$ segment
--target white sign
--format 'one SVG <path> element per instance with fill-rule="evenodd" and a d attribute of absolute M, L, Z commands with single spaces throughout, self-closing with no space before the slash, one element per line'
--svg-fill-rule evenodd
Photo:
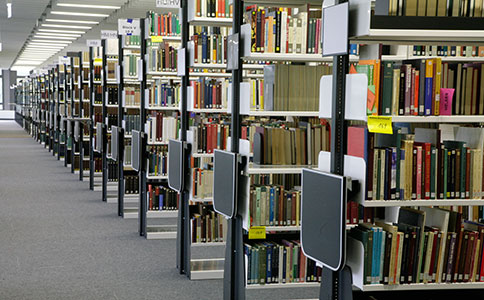
<path fill-rule="evenodd" d="M 69 65 L 70 63 L 70 58 L 66 56 L 59 56 L 59 64 L 63 65 L 64 64 Z"/>
<path fill-rule="evenodd" d="M 97 40 L 87 40 L 86 43 L 87 47 L 101 47 L 101 40 L 95 39 Z"/>
<path fill-rule="evenodd" d="M 180 6 L 180 0 L 156 0 L 156 7 L 159 8 L 179 8 Z"/>
<path fill-rule="evenodd" d="M 118 32 L 115 30 L 101 30 L 101 39 L 114 39 L 118 38 Z"/>
<path fill-rule="evenodd" d="M 140 35 L 141 33 L 140 27 L 140 23 L 139 19 L 118 19 L 118 31 L 120 35 L 125 35 L 129 36 L 134 35 Z"/>

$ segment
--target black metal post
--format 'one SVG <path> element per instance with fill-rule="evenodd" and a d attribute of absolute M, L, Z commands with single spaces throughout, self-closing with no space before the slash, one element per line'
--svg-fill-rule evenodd
<path fill-rule="evenodd" d="M 94 113 L 94 107 L 93 105 L 95 100 L 95 96 L 94 92 L 95 90 L 93 81 L 94 79 L 94 72 L 93 51 L 93 47 L 89 47 L 89 95 L 90 102 L 89 103 L 90 118 L 91 118 L 89 126 L 90 139 L 89 140 L 89 152 L 90 157 L 89 166 L 90 186 L 90 190 L 94 190 L 94 178 L 95 170 L 94 149 L 94 145 L 93 141 L 94 137 L 94 125 L 95 127 L 94 120 L 95 120 Z"/>
<path fill-rule="evenodd" d="M 107 108 L 106 104 L 107 100 L 105 96 L 106 88 L 106 76 L 105 72 L 106 58 L 106 45 L 105 40 L 101 40 L 102 52 L 102 66 L 101 70 L 102 100 L 102 116 L 103 128 L 102 132 L 103 136 L 102 141 L 102 201 L 107 202 L 107 184 L 108 180 L 107 147 L 108 139 L 107 135 L 108 125 L 106 121 L 107 115 Z"/>
<path fill-rule="evenodd" d="M 123 126 L 122 127 L 124 116 L 124 109 L 122 101 L 123 97 L 124 81 L 124 73 L 123 62 L 124 58 L 123 43 L 123 36 L 119 34 L 118 39 L 118 58 L 119 74 L 116 76 L 119 80 L 118 85 L 118 127 L 120 130 L 118 145 L 118 187 L 118 216 L 124 216 L 124 196 L 125 192 L 124 173 L 124 134 L 125 134 Z"/>
<path fill-rule="evenodd" d="M 242 219 L 240 215 L 236 215 L 234 218 L 228 219 L 228 223 L 224 271 L 224 289 L 223 294 L 225 300 L 240 300 L 245 299 L 245 266 L 243 248 L 243 238 Z M 231 144 L 231 151 L 234 153 L 239 153 L 239 145 L 241 120 L 240 115 L 240 84 L 242 80 L 242 58 L 241 60 L 242 49 L 240 41 L 240 30 L 242 23 L 244 1 L 234 1 L 232 34 L 239 34 L 239 40 L 237 44 L 239 56 L 238 58 L 238 68 L 232 71 L 232 101 Z M 240 198 L 240 194 L 236 194 L 237 199 L 236 204 Z"/>
<path fill-rule="evenodd" d="M 141 168 L 139 174 L 139 200 L 140 200 L 138 213 L 139 221 L 139 232 L 142 237 L 146 235 L 147 220 L 146 185 L 146 148 L 146 138 L 143 133 L 142 146 L 140 153 L 141 159 Z M 146 121 L 145 99 L 146 81 L 146 61 L 145 57 L 146 51 L 145 28 L 145 18 L 140 18 L 140 28 L 141 52 L 140 50 L 141 70 L 138 72 L 142 72 L 142 76 L 140 84 L 140 132 L 144 133 L 144 125 Z"/>
<path fill-rule="evenodd" d="M 82 118 L 84 117 L 84 106 L 83 99 L 84 101 L 83 80 L 84 80 L 83 75 L 83 67 L 82 52 L 79 52 L 79 74 L 78 78 L 79 100 L 79 117 Z M 79 180 L 83 182 L 84 164 L 84 123 L 82 120 L 79 124 L 79 146 L 80 144 L 79 151 Z"/>
<path fill-rule="evenodd" d="M 70 84 L 69 89 L 70 87 L 71 114 L 71 121 L 69 121 L 71 125 L 70 127 L 71 129 L 70 133 L 71 147 L 71 173 L 74 173 L 75 148 L 74 129 L 75 123 L 72 119 L 75 115 L 74 110 L 75 106 L 74 105 L 74 97 L 75 99 L 74 90 L 74 58 L 70 57 L 71 72 L 70 73 Z"/>

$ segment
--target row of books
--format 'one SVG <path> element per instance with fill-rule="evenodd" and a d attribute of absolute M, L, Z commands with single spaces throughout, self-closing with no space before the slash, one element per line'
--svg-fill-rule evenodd
<path fill-rule="evenodd" d="M 348 130 L 348 154 L 364 158 L 367 166 L 366 193 L 368 200 L 386 200 L 395 199 L 399 200 L 422 199 L 480 199 L 484 197 L 482 176 L 483 170 L 483 151 L 484 132 L 481 128 L 463 127 L 451 127 L 455 132 L 453 139 L 441 139 L 441 131 L 437 129 L 415 128 L 415 134 L 403 134 L 404 129 L 396 128 L 394 135 L 385 135 L 368 133 L 364 127 L 352 126 Z"/>
<path fill-rule="evenodd" d="M 227 106 L 227 99 L 230 85 L 228 81 L 224 79 L 220 80 L 212 79 L 207 79 L 203 77 L 198 80 L 190 82 L 190 86 L 193 88 L 193 108 L 198 109 L 207 108 L 205 109 L 226 108 Z"/>
<path fill-rule="evenodd" d="M 126 166 L 128 166 L 132 165 L 132 148 L 131 139 L 125 139 L 124 144 L 124 156 L 123 161 Z"/>
<path fill-rule="evenodd" d="M 484 82 L 484 76 L 481 76 L 484 64 L 476 63 L 454 63 L 442 62 L 441 58 L 433 58 L 425 59 L 404 60 L 401 64 L 390 61 L 384 61 L 382 68 L 379 60 L 371 60 L 361 61 L 357 64 L 350 67 L 350 73 L 363 73 L 368 75 L 368 82 L 367 114 L 396 115 L 482 115 L 484 111 L 484 91 L 481 87 Z"/>
<path fill-rule="evenodd" d="M 193 5 L 194 12 L 196 17 L 201 17 L 222 18 L 231 18 L 233 14 L 233 6 L 229 0 L 195 0 L 189 4 Z"/>
<path fill-rule="evenodd" d="M 308 4 L 298 8 L 278 7 L 265 7 L 256 5 L 246 6 L 245 20 L 247 24 L 250 24 L 251 30 L 251 51 L 256 52 L 279 53 L 321 53 L 320 41 L 321 23 L 321 10 L 310 11 Z"/>
<path fill-rule="evenodd" d="M 111 127 L 114 126 L 118 126 L 118 115 L 116 114 L 107 114 L 107 126 L 108 130 L 111 130 Z"/>
<path fill-rule="evenodd" d="M 94 124 L 98 123 L 102 123 L 103 122 L 102 117 L 102 113 L 100 112 L 94 112 Z"/>
<path fill-rule="evenodd" d="M 119 175 L 118 165 L 116 162 L 108 160 L 107 164 L 108 176 L 108 181 L 111 182 L 117 182 L 119 177 L 118 175 Z M 110 153 L 109 150 L 108 153 Z"/>
<path fill-rule="evenodd" d="M 118 103 L 118 88 L 114 86 L 108 86 L 106 87 L 107 91 L 107 103 L 110 105 L 117 105 Z"/>
<path fill-rule="evenodd" d="M 428 56 L 459 57 L 484 57 L 484 46 L 446 46 L 448 45 L 440 46 L 432 45 L 428 46 L 422 45 L 414 45 L 413 48 L 413 56 Z"/>
<path fill-rule="evenodd" d="M 272 241 L 244 243 L 244 252 L 247 264 L 247 284 L 278 284 L 308 282 L 317 282 L 321 280 L 321 275 L 322 271 L 320 267 L 317 267 L 315 262 L 305 256 L 302 250 L 301 244 L 299 240 L 286 240 L 285 239 L 275 242 Z"/>
<path fill-rule="evenodd" d="M 147 202 L 148 210 L 152 211 L 171 210 L 178 210 L 178 193 L 175 191 L 163 186 L 156 186 L 148 183 Z"/>
<path fill-rule="evenodd" d="M 141 44 L 141 37 L 136 35 L 126 35 L 128 36 L 124 36 L 124 46 L 140 46 Z"/>
<path fill-rule="evenodd" d="M 191 206 L 192 213 L 191 216 L 191 233 L 192 243 L 201 243 L 224 242 L 226 237 L 227 223 L 226 219 L 222 216 L 216 213 L 211 206 L 200 204 Z"/>
<path fill-rule="evenodd" d="M 107 80 L 116 80 L 116 76 L 117 68 L 118 61 L 116 60 L 117 61 L 107 61 L 106 65 L 107 71 Z M 117 59 L 117 57 L 115 58 Z"/>
<path fill-rule="evenodd" d="M 152 108 L 163 107 L 178 107 L 180 99 L 181 94 L 180 85 L 175 85 L 164 83 L 159 80 L 155 80 L 155 82 L 150 86 L 149 91 L 149 98 L 147 99 L 148 107 Z"/>
<path fill-rule="evenodd" d="M 252 185 L 250 191 L 249 208 L 250 226 L 300 226 L 301 191 L 297 189 L 285 190 L 281 185 Z"/>
<path fill-rule="evenodd" d="M 227 138 L 230 133 L 230 128 L 229 124 L 220 123 L 212 122 L 205 122 L 195 126 L 190 126 L 189 129 L 193 134 L 193 140 L 192 149 L 193 153 L 213 153 L 214 149 L 218 149 L 225 150 L 227 147 Z"/>
<path fill-rule="evenodd" d="M 94 168 L 95 172 L 102 172 L 102 158 L 98 157 L 95 157 L 93 158 L 94 162 Z"/>
<path fill-rule="evenodd" d="M 168 142 L 169 139 L 175 139 L 177 138 L 180 125 L 177 117 L 169 116 L 164 113 L 160 112 L 152 112 L 149 116 L 146 123 L 146 128 L 145 130 L 148 136 L 148 142 Z"/>
<path fill-rule="evenodd" d="M 482 0 L 473 1 L 459 0 L 450 1 L 450 2 L 443 0 L 406 0 L 407 1 L 399 0 L 388 0 L 386 1 L 376 1 L 375 14 L 379 15 L 400 16 L 437 16 L 446 17 L 444 16 L 453 17 L 482 17 L 483 9 L 484 5 Z"/>
<path fill-rule="evenodd" d="M 348 235 L 352 238 L 361 242 L 364 248 L 364 284 L 390 284 L 427 283 L 480 282 L 484 281 L 483 247 L 484 237 L 484 224 L 464 219 L 463 215 L 459 212 L 440 208 L 433 208 L 423 207 L 418 210 L 409 208 L 401 208 L 398 217 L 398 222 L 393 224 L 381 222 L 359 224 L 358 227 L 351 229 Z"/>
<path fill-rule="evenodd" d="M 212 158 L 204 157 L 206 158 L 196 158 L 192 157 L 191 160 L 190 168 L 192 183 L 192 187 L 191 194 L 193 198 L 198 199 L 208 199 L 213 197 L 213 184 L 214 186 L 213 177 L 213 162 Z"/>
<path fill-rule="evenodd" d="M 132 130 L 140 130 L 140 116 L 138 115 L 125 114 L 124 117 L 125 124 L 124 125 L 125 133 L 127 134 L 131 134 L 132 132 Z"/>
<path fill-rule="evenodd" d="M 102 101 L 102 89 L 103 89 L 101 85 L 95 85 L 94 88 L 95 89 L 94 94 L 94 104 L 103 104 Z"/>
<path fill-rule="evenodd" d="M 168 158 L 168 146 L 164 145 L 162 146 L 150 146 L 147 148 L 148 168 L 148 175 L 153 176 L 167 176 Z"/>
<path fill-rule="evenodd" d="M 135 54 L 125 54 L 124 57 L 124 76 L 127 77 L 134 77 L 138 76 L 138 61 L 140 60 L 140 56 Z"/>
<path fill-rule="evenodd" d="M 102 77 L 102 73 L 101 75 L 102 70 L 102 66 L 100 65 L 94 65 L 94 79 L 92 80 L 97 81 L 101 81 Z"/>
<path fill-rule="evenodd" d="M 253 131 L 253 138 L 252 142 L 254 157 L 254 163 L 259 164 L 286 165 L 300 165 L 317 164 L 317 158 L 320 151 L 329 151 L 329 124 L 317 125 L 313 125 L 307 122 L 299 122 L 299 124 L 287 124 L 284 122 L 278 122 L 271 125 L 257 126 L 249 126 L 251 136 Z M 288 148 L 287 145 L 294 145 Z"/>
<path fill-rule="evenodd" d="M 139 194 L 139 176 L 127 175 L 124 176 L 125 184 L 125 194 Z"/>
<path fill-rule="evenodd" d="M 300 65 L 277 64 L 264 67 L 264 79 L 250 79 L 250 106 L 251 110 L 273 111 L 319 111 L 319 89 L 313 87 L 318 87 L 321 76 L 331 74 L 333 68 L 328 65 L 320 65 L 316 66 Z"/>
<path fill-rule="evenodd" d="M 151 44 L 151 45 L 148 51 L 148 61 L 149 71 L 158 72 L 172 72 L 176 71 L 177 65 L 177 55 L 178 53 L 176 48 L 168 43 L 164 42 L 160 43 Z"/>
<path fill-rule="evenodd" d="M 128 106 L 140 106 L 141 100 L 141 96 L 139 87 L 125 87 L 124 90 L 125 98 L 124 96 L 125 105 Z"/>
<path fill-rule="evenodd" d="M 170 12 L 168 13 L 160 14 L 153 11 L 148 12 L 149 36 L 179 36 L 181 32 L 181 28 L 180 19 L 178 15 Z"/>
<path fill-rule="evenodd" d="M 195 32 L 191 37 L 191 40 L 194 44 L 194 53 L 193 55 L 195 63 L 208 64 L 212 63 L 215 64 L 222 64 L 227 62 L 227 38 L 226 29 L 214 27 L 210 28 L 210 27 L 199 32 Z"/>

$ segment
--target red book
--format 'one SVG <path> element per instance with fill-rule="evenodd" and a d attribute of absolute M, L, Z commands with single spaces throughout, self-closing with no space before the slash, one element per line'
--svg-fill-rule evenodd
<path fill-rule="evenodd" d="M 437 244 L 440 242 L 441 234 L 440 230 L 437 228 L 433 228 L 432 230 L 434 233 L 434 238 L 432 242 L 432 250 L 430 264 L 428 276 L 429 280 L 429 282 L 434 278 L 433 275 L 434 265 L 435 265 L 438 254 L 437 252 L 436 254 L 437 248 Z"/>
<path fill-rule="evenodd" d="M 212 153 L 213 151 L 213 150 L 217 148 L 217 124 L 212 124 Z"/>
<path fill-rule="evenodd" d="M 422 199 L 422 161 L 423 163 L 422 154 L 422 147 L 420 146 L 415 146 L 414 149 L 416 149 L 416 174 L 414 174 L 414 175 L 416 179 L 416 199 Z M 415 150 L 414 153 L 415 155 Z"/>
<path fill-rule="evenodd" d="M 457 282 L 459 270 L 461 252 L 462 250 L 462 244 L 464 233 L 464 229 L 463 224 L 460 224 L 460 229 L 458 233 L 457 241 L 456 246 L 457 244 L 457 250 L 455 253 L 454 266 L 452 282 Z"/>
<path fill-rule="evenodd" d="M 207 153 L 212 153 L 212 135 L 211 124 L 207 124 Z"/>
<path fill-rule="evenodd" d="M 436 166 L 431 166 L 431 144 L 429 143 L 418 143 L 416 142 L 417 145 L 422 146 L 422 160 L 424 163 L 424 175 L 423 173 L 424 179 L 424 189 L 423 193 L 422 198 L 429 199 L 430 199 L 430 184 L 431 170 Z"/>
<path fill-rule="evenodd" d="M 469 238 L 470 240 L 468 244 L 466 259 L 466 265 L 464 271 L 464 282 L 468 282 L 471 281 L 471 277 L 474 268 L 475 254 L 477 250 L 478 233 L 476 232 L 470 232 L 469 234 Z"/>
<path fill-rule="evenodd" d="M 415 86 L 414 93 L 415 94 L 414 101 L 414 115 L 418 115 L 419 105 L 419 80 L 420 75 L 419 70 L 416 70 L 415 73 L 415 81 L 414 88 Z"/>
<path fill-rule="evenodd" d="M 149 206 L 149 210 L 152 210 L 153 209 L 152 205 L 153 205 L 152 187 L 151 183 L 149 186 L 148 184 L 148 190 Z"/>
<path fill-rule="evenodd" d="M 470 166 L 471 154 L 469 150 L 471 149 L 467 148 L 466 155 L 466 187 L 465 189 L 466 193 L 465 198 L 468 199 L 470 198 Z"/>
<path fill-rule="evenodd" d="M 351 219 L 350 220 L 350 224 L 358 224 L 358 203 L 354 201 L 349 201 L 351 208 L 351 213 L 350 215 Z"/>
<path fill-rule="evenodd" d="M 157 23 L 157 34 L 158 36 L 161 35 L 161 16 L 158 16 L 157 21 L 156 19 Z"/>

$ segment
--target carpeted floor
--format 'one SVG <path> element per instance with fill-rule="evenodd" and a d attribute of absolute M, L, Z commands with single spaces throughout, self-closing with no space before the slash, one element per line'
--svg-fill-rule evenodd
<path fill-rule="evenodd" d="M 113 299 L 117 300 L 150 299 L 222 299 L 222 280 L 190 281 L 184 276 L 178 274 L 175 265 L 175 240 L 146 240 L 137 234 L 137 220 L 126 220 L 117 216 L 115 206 L 101 202 L 101 193 L 90 191 L 87 182 L 80 182 L 77 175 L 73 175 L 42 146 L 37 143 L 13 121 L 0 121 L 0 299 Z M 317 289 L 298 289 L 247 291 L 247 299 L 288 299 L 316 297 Z"/>

